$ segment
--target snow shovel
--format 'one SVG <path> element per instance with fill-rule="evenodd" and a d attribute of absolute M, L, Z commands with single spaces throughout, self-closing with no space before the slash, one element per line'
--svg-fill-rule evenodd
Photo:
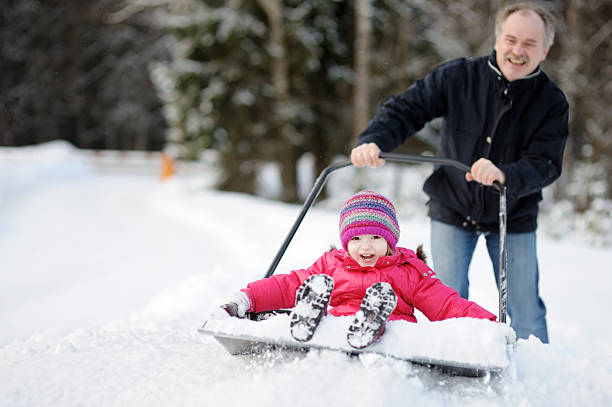
<path fill-rule="evenodd" d="M 266 312 L 247 314 L 247 318 L 258 322 L 253 325 L 252 321 L 238 321 L 239 326 L 233 323 L 228 325 L 225 319 L 208 320 L 199 330 L 200 333 L 211 336 L 232 355 L 249 355 L 266 353 L 272 350 L 303 353 L 313 349 L 342 352 L 350 355 L 373 354 L 409 362 L 429 368 L 435 368 L 449 374 L 471 377 L 479 377 L 502 371 L 510 365 L 513 342 L 505 333 L 505 339 L 501 337 L 498 329 L 479 331 L 481 343 L 499 344 L 499 347 L 490 347 L 488 352 L 473 354 L 469 360 L 463 358 L 463 353 L 459 352 L 450 357 L 447 353 L 431 354 L 430 342 L 426 340 L 413 342 L 408 346 L 406 341 L 418 334 L 412 330 L 416 324 L 395 325 L 396 338 L 402 337 L 402 346 L 397 347 L 390 353 L 383 343 L 377 343 L 366 349 L 355 349 L 343 344 L 328 343 L 324 338 L 315 338 L 307 344 L 296 341 L 290 337 L 288 332 L 284 333 L 286 320 L 272 317 L 278 314 L 289 313 L 286 309 Z M 336 170 L 352 165 L 350 161 L 343 161 L 331 165 L 323 170 L 306 200 L 301 211 L 266 273 L 265 278 L 272 276 L 287 248 L 306 214 L 321 191 L 330 173 Z M 506 188 L 498 183 L 495 187 L 500 192 L 500 240 L 499 319 L 506 327 L 506 252 L 505 248 L 506 224 Z M 469 167 L 459 162 L 448 159 L 388 153 L 381 153 L 380 157 L 390 161 L 413 163 L 428 163 L 453 166 L 464 172 L 469 171 Z M 339 319 L 327 320 L 329 330 L 338 329 L 343 322 Z M 454 346 L 472 346 L 472 341 L 468 339 L 468 343 L 460 344 L 454 341 Z M 481 320 L 469 320 L 465 322 L 479 324 Z M 443 335 L 430 333 L 429 337 L 440 337 Z M 273 336 L 267 335 L 269 331 L 277 333 Z M 280 331 L 278 324 L 284 325 Z M 438 326 L 443 330 L 445 326 Z M 431 324 L 430 328 L 437 327 Z M 419 348 L 424 344 L 425 348 Z"/>
<path fill-rule="evenodd" d="M 499 321 L 506 324 L 507 304 L 507 283 L 506 278 L 507 262 L 506 239 L 506 221 L 507 217 L 506 198 L 506 186 L 496 182 L 491 186 L 499 192 L 499 232 L 500 240 L 499 245 L 500 249 L 499 254 Z M 329 175 L 334 171 L 352 165 L 351 161 L 346 160 L 332 164 L 323 170 L 317 179 L 304 204 L 301 211 L 289 232 L 263 278 L 267 278 L 273 275 L 281 259 L 298 229 L 306 214 L 318 196 L 325 184 Z M 450 159 L 415 155 L 392 153 L 380 153 L 380 158 L 390 161 L 405 163 L 429 163 L 438 165 L 453 166 L 464 172 L 470 172 L 470 167 L 458 161 Z M 251 319 L 259 319 L 255 316 L 250 316 Z"/>

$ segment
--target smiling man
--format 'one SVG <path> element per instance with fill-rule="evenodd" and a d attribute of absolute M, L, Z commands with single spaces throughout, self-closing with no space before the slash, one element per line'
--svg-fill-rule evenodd
<path fill-rule="evenodd" d="M 507 12 L 499 15 L 496 24 L 496 38 L 495 47 L 497 64 L 507 80 L 512 81 L 525 77 L 535 71 L 540 63 L 544 61 L 552 42 L 552 36 L 547 37 L 545 18 L 550 18 L 545 14 L 541 15 L 531 9 L 527 8 L 512 12 L 513 9 L 511 5 Z"/>
<path fill-rule="evenodd" d="M 555 19 L 548 11 L 534 3 L 512 3 L 496 14 L 494 50 L 487 56 L 456 59 L 440 66 L 405 91 L 387 99 L 361 135 L 351 153 L 351 160 L 355 166 L 379 166 L 385 163 L 379 156 L 380 151 L 392 151 L 434 118 L 441 117 L 444 123 L 440 136 L 439 156 L 458 160 L 471 168 L 467 174 L 450 167 L 437 167 L 425 183 L 424 190 L 430 197 L 428 213 L 431 219 L 431 246 L 434 269 L 442 281 L 457 290 L 463 298 L 468 298 L 468 270 L 479 236 L 485 238 L 496 279 L 499 267 L 498 198 L 493 188 L 485 188 L 496 181 L 506 185 L 508 192 L 507 251 L 508 314 L 519 339 L 534 335 L 548 343 L 546 309 L 539 293 L 539 270 L 536 247 L 538 205 L 542 197 L 542 189 L 560 177 L 564 149 L 568 133 L 569 106 L 563 93 L 542 70 L 541 65 L 554 41 Z"/>

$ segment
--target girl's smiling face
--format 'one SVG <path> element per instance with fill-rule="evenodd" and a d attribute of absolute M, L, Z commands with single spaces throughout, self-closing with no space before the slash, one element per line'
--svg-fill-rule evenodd
<path fill-rule="evenodd" d="M 384 238 L 378 235 L 366 234 L 353 237 L 349 240 L 347 246 L 347 250 L 350 256 L 362 267 L 369 266 L 374 266 L 380 257 L 386 256 L 388 253 L 388 243 Z"/>

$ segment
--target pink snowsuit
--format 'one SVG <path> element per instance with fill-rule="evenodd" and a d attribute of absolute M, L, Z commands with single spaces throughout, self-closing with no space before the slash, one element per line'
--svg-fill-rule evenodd
<path fill-rule="evenodd" d="M 293 271 L 288 274 L 280 274 L 248 284 L 246 291 L 253 303 L 251 308 L 256 312 L 294 307 L 297 289 L 305 279 L 314 274 L 326 274 L 332 277 L 335 283 L 330 302 L 330 314 L 337 316 L 354 315 L 359 309 L 367 288 L 377 282 L 389 282 L 398 298 L 397 305 L 389 320 L 402 319 L 413 322 L 417 322 L 414 312 L 414 307 L 418 308 L 430 321 L 441 320 L 454 317 L 468 317 L 495 320 L 496 316 L 473 302 L 461 298 L 456 291 L 442 283 L 431 269 L 411 250 L 398 247 L 395 254 L 379 258 L 374 267 L 362 267 L 344 250 L 336 250 L 323 254 L 313 265 L 306 269 Z"/>

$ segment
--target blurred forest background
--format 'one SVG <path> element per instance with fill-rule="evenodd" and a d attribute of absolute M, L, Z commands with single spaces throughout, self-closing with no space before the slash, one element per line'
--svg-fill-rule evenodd
<path fill-rule="evenodd" d="M 356 138 L 383 99 L 404 89 L 441 62 L 457 57 L 489 54 L 494 44 L 494 12 L 508 2 L 500 0 L 27 0 L 3 0 L 0 17 L 0 146 L 18 146 L 64 139 L 83 149 L 164 150 L 178 159 L 198 159 L 206 149 L 217 152 L 221 171 L 218 188 L 255 194 L 255 178 L 263 166 L 274 162 L 280 170 L 283 190 L 279 198 L 289 202 L 297 201 L 297 162 L 307 152 L 315 158 L 315 175 L 339 154 L 348 154 Z M 605 0 L 540 1 L 557 16 L 557 36 L 543 68 L 564 91 L 571 105 L 570 134 L 563 177 L 554 188 L 555 199 L 571 202 L 573 211 L 609 211 L 612 187 L 612 2 Z M 436 122 L 402 147 L 410 152 L 436 151 Z"/>

